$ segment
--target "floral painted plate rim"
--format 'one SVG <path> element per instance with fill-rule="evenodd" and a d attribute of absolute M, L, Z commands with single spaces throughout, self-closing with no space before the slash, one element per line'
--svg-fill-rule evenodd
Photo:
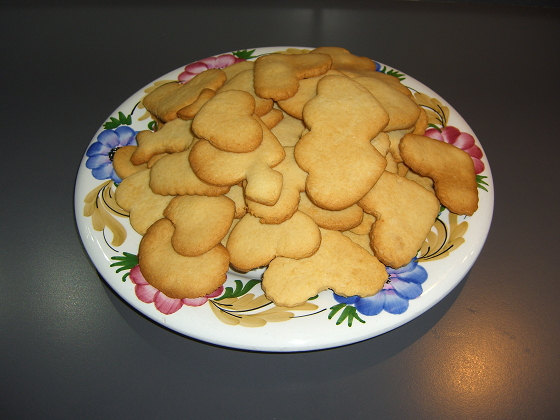
<path fill-rule="evenodd" d="M 377 71 L 398 77 L 411 91 L 415 100 L 427 113 L 430 125 L 426 135 L 451 143 L 467 151 L 475 163 L 479 188 L 479 210 L 471 217 L 457 216 L 443 209 L 419 254 L 405 267 L 399 270 L 388 269 L 388 280 L 383 290 L 372 299 L 342 298 L 327 290 L 312 298 L 304 306 L 289 309 L 276 307 L 265 298 L 259 285 L 263 270 L 242 274 L 230 271 L 226 283 L 214 293 L 201 299 L 183 300 L 170 299 L 149 285 L 143 278 L 137 266 L 136 254 L 140 237 L 130 226 L 127 213 L 116 204 L 113 194 L 120 181 L 112 169 L 112 154 L 119 147 L 134 143 L 137 131 L 153 129 L 154 123 L 142 107 L 141 98 L 157 86 L 170 81 L 183 83 L 207 68 L 223 68 L 240 61 L 253 60 L 262 55 L 287 51 L 298 53 L 312 49 L 307 47 L 266 47 L 230 52 L 207 58 L 172 71 L 139 90 L 114 111 L 93 137 L 81 161 L 75 187 L 75 215 L 79 233 L 87 253 L 98 271 L 110 287 L 133 308 L 161 325 L 185 336 L 224 347 L 265 352 L 289 352 L 318 350 L 346 345 L 369 339 L 394 329 L 414 319 L 435 305 L 456 287 L 472 267 L 481 251 L 489 231 L 494 207 L 494 192 L 490 167 L 480 143 L 467 123 L 446 101 L 425 85 L 398 70 L 377 62 Z"/>

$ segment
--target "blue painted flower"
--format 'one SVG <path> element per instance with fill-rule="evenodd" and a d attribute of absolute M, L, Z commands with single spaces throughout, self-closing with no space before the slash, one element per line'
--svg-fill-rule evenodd
<path fill-rule="evenodd" d="M 98 135 L 97 141 L 90 146 L 86 153 L 87 158 L 86 167 L 92 170 L 92 175 L 97 179 L 103 180 L 111 178 L 116 184 L 122 181 L 114 171 L 112 162 L 114 154 L 118 148 L 129 145 L 136 145 L 136 132 L 128 126 L 121 126 L 114 130 L 105 130 Z"/>
<path fill-rule="evenodd" d="M 398 269 L 394 269 L 387 267 L 389 278 L 381 291 L 372 297 L 362 298 L 356 296 L 345 298 L 334 294 L 334 297 L 337 302 L 355 306 L 358 312 L 364 315 L 369 316 L 377 315 L 384 310 L 392 314 L 402 314 L 409 308 L 409 300 L 419 297 L 423 293 L 422 285 L 428 277 L 427 272 L 414 258 L 408 265 Z"/>

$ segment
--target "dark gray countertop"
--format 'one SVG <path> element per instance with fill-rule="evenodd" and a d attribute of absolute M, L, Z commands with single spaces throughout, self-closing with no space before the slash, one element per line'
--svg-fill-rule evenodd
<path fill-rule="evenodd" d="M 13 419 L 196 418 L 298 419 L 302 418 L 393 419 L 551 419 L 560 417 L 560 347 L 560 286 L 556 262 L 559 249 L 558 124 L 560 9 L 454 3 L 404 2 L 289 2 L 279 6 L 272 2 L 240 2 L 236 7 L 213 1 L 132 5 L 106 2 L 73 4 L 51 2 L 48 6 L 3 7 L 0 19 L 2 145 L 0 227 L 0 417 Z M 73 193 L 78 166 L 92 136 L 115 108 L 141 87 L 169 71 L 210 55 L 247 48 L 278 45 L 339 46 L 395 67 L 426 84 L 453 105 L 477 134 L 491 163 L 495 189 L 495 215 L 485 247 L 469 274 L 445 299 L 417 319 L 382 336 L 344 347 L 308 353 L 268 354 L 226 349 L 198 342 L 166 330 L 139 314 L 113 293 L 94 268 L 81 243 L 74 220 Z"/>

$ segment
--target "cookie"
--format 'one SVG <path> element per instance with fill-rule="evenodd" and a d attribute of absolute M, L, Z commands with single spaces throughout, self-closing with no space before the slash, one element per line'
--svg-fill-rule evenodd
<path fill-rule="evenodd" d="M 363 215 L 362 222 L 357 226 L 349 230 L 353 233 L 357 235 L 369 235 L 370 232 L 372 227 L 376 220 L 374 216 L 368 213 L 363 212 Z"/>
<path fill-rule="evenodd" d="M 201 92 L 197 99 L 192 103 L 182 108 L 177 111 L 177 117 L 186 120 L 192 120 L 204 105 L 211 99 L 215 96 L 216 92 L 210 89 L 205 88 Z"/>
<path fill-rule="evenodd" d="M 399 147 L 404 163 L 417 173 L 432 179 L 437 197 L 449 211 L 461 215 L 471 215 L 478 209 L 478 188 L 473 160 L 468 153 L 453 145 L 424 136 L 408 134 L 401 141 Z"/>
<path fill-rule="evenodd" d="M 143 98 L 142 102 L 147 111 L 158 119 L 164 122 L 169 122 L 177 117 L 177 112 L 182 108 L 195 102 L 204 89 L 209 89 L 215 91 L 225 83 L 226 79 L 226 75 L 221 69 L 210 69 L 198 74 L 186 83 L 182 84 L 178 83 L 168 83 L 158 87 Z"/>
<path fill-rule="evenodd" d="M 377 150 L 382 156 L 386 156 L 388 152 L 389 154 L 391 144 L 387 133 L 381 132 L 375 138 L 371 140 L 371 143 Z"/>
<path fill-rule="evenodd" d="M 296 145 L 300 138 L 303 132 L 306 128 L 302 120 L 291 116 L 288 114 L 284 113 L 283 118 L 278 124 L 271 129 L 272 133 L 276 136 L 281 145 L 285 147 L 292 147 Z"/>
<path fill-rule="evenodd" d="M 143 236 L 149 227 L 156 221 L 164 217 L 163 212 L 174 196 L 164 196 L 153 193 L 149 186 L 150 176 L 150 169 L 145 169 L 128 177 L 121 182 L 116 190 L 115 198 L 119 206 L 130 213 L 130 223 L 134 230 Z"/>
<path fill-rule="evenodd" d="M 275 204 L 271 206 L 258 203 L 251 200 L 247 200 L 247 206 L 250 213 L 254 216 L 260 218 L 262 223 L 274 224 L 278 224 L 283 222 L 290 218 L 298 210 L 298 206 L 300 199 L 300 193 L 305 190 L 305 182 L 308 175 L 297 164 L 294 157 L 294 147 L 285 147 L 286 158 L 280 164 L 275 167 L 275 170 L 282 174 L 283 179 L 282 188 L 279 199 Z"/>
<path fill-rule="evenodd" d="M 285 100 L 278 101 L 277 103 L 280 109 L 291 116 L 298 119 L 303 119 L 303 108 L 307 102 L 316 96 L 317 84 L 322 77 L 326 75 L 343 75 L 343 73 L 331 69 L 323 75 L 300 80 L 297 92 L 291 97 Z"/>
<path fill-rule="evenodd" d="M 226 152 L 243 153 L 254 151 L 262 143 L 263 133 L 260 122 L 253 117 L 255 109 L 255 101 L 249 93 L 237 90 L 228 90 L 217 94 L 202 107 L 193 120 L 192 129 L 196 136 L 206 140 L 218 149 Z"/>
<path fill-rule="evenodd" d="M 424 135 L 429 126 L 429 119 L 427 114 L 424 108 L 420 107 L 421 112 L 419 117 L 415 124 L 413 133 L 411 134 Z"/>
<path fill-rule="evenodd" d="M 175 229 L 171 241 L 174 250 L 182 256 L 194 257 L 202 254 L 219 244 L 228 232 L 235 215 L 235 203 L 225 196 L 213 197 L 189 195 L 175 197 L 164 211 L 164 216 L 172 222 Z"/>
<path fill-rule="evenodd" d="M 254 67 L 255 62 L 254 61 L 250 61 L 244 60 L 246 61 L 241 61 L 229 66 L 223 68 L 222 71 L 226 74 L 227 80 L 231 80 L 234 76 L 243 71 L 251 69 L 251 71 Z"/>
<path fill-rule="evenodd" d="M 238 185 L 233 185 L 228 192 L 224 194 L 225 196 L 233 201 L 235 205 L 235 211 L 234 218 L 239 219 L 243 217 L 247 212 L 247 205 L 245 199 L 244 192 L 242 186 Z"/>
<path fill-rule="evenodd" d="M 237 224 L 240 220 L 240 218 L 235 218 L 232 223 L 228 232 L 224 238 L 222 239 L 221 243 L 225 248 L 227 244 L 227 242 L 231 233 Z"/>
<path fill-rule="evenodd" d="M 410 128 L 414 126 L 420 116 L 421 112 L 420 108 L 412 98 L 393 88 L 379 79 L 372 77 L 357 77 L 352 79 L 368 89 L 372 94 L 381 104 L 389 116 L 389 122 L 383 130 L 387 132 L 397 130 L 401 130 Z"/>
<path fill-rule="evenodd" d="M 338 231 L 333 231 L 321 229 L 321 244 L 318 251 L 310 257 L 298 260 L 284 257 L 278 257 L 271 261 L 263 276 L 262 288 L 267 298 L 272 301 L 278 306 L 293 307 L 304 303 L 310 298 L 325 290 L 330 289 L 339 295 L 348 297 L 358 295 L 364 297 L 374 295 L 382 289 L 388 277 L 385 267 L 378 259 Z"/>
<path fill-rule="evenodd" d="M 383 263 L 396 269 L 408 264 L 417 253 L 432 227 L 440 209 L 439 201 L 434 195 L 418 184 L 403 177 L 385 171 L 371 190 L 359 203 L 363 210 L 376 218 L 370 234 L 371 246 L 377 258 Z"/>
<path fill-rule="evenodd" d="M 428 177 L 422 176 L 411 170 L 408 170 L 405 176 L 406 178 L 415 182 L 427 189 L 429 191 L 435 194 L 434 185 L 433 180 L 432 179 Z"/>
<path fill-rule="evenodd" d="M 389 151 L 396 163 L 402 163 L 403 161 L 401 157 L 400 152 L 399 145 L 401 140 L 405 135 L 410 133 L 410 130 L 396 130 L 385 133 L 388 135 L 390 142 L 390 147 Z"/>
<path fill-rule="evenodd" d="M 189 157 L 192 147 L 185 151 L 167 155 L 159 159 L 152 167 L 149 185 L 154 193 L 162 195 L 196 195 L 219 196 L 229 192 L 230 186 L 217 186 L 206 183 L 198 178 L 193 171 L 190 165 Z"/>
<path fill-rule="evenodd" d="M 299 166 L 308 173 L 306 192 L 313 203 L 320 207 L 330 210 L 341 210 L 354 204 L 370 190 L 386 167 L 386 161 L 370 142 L 388 123 L 388 115 L 377 100 L 361 85 L 344 76 L 324 76 L 317 85 L 317 96 L 307 103 L 304 109 L 304 120 L 310 131 L 301 137 L 295 148 L 295 157 Z"/>
<path fill-rule="evenodd" d="M 254 72 L 254 88 L 257 95 L 262 98 L 271 99 L 278 101 L 287 99 L 295 95 L 298 90 L 299 82 L 302 79 L 319 76 L 326 73 L 330 68 L 332 64 L 332 60 L 330 56 L 322 54 L 296 54 L 292 55 L 284 54 L 272 54 L 260 57 L 255 61 Z"/>
<path fill-rule="evenodd" d="M 113 167 L 117 175 L 122 179 L 124 179 L 133 174 L 140 171 L 148 168 L 148 165 L 146 163 L 139 165 L 134 165 L 131 161 L 131 157 L 137 148 L 137 146 L 129 145 L 117 149 L 113 157 Z"/>
<path fill-rule="evenodd" d="M 341 70 L 345 69 L 362 70 L 376 70 L 376 65 L 374 61 L 366 57 L 360 57 L 353 54 L 345 48 L 339 47 L 318 47 L 310 52 L 310 54 L 328 54 L 332 59 L 333 63 L 332 68 Z"/>
<path fill-rule="evenodd" d="M 389 172 L 398 173 L 398 165 L 390 152 L 391 143 L 387 134 L 388 133 L 381 133 L 374 138 L 371 142 L 374 147 L 378 150 L 381 155 L 385 157 L 387 164 L 385 170 Z"/>
<path fill-rule="evenodd" d="M 147 163 L 147 167 L 150 168 L 152 168 L 157 161 L 162 158 L 170 154 L 168 153 L 162 153 L 160 154 L 154 155 Z"/>
<path fill-rule="evenodd" d="M 248 214 L 241 219 L 230 234 L 227 243 L 227 248 L 230 254 L 231 265 L 238 271 L 244 272 L 267 265 L 274 257 L 281 256 L 296 259 L 308 257 L 314 254 L 320 246 L 321 240 L 321 234 L 318 227 L 310 217 L 300 212 L 296 212 L 291 218 L 280 224 L 262 224 L 259 219 Z"/>
<path fill-rule="evenodd" d="M 223 245 L 219 244 L 207 252 L 197 257 L 186 257 L 179 254 L 172 248 L 171 239 L 175 231 L 172 222 L 164 217 L 153 224 L 148 230 L 142 239 L 139 246 L 138 257 L 139 268 L 147 282 L 168 297 L 178 299 L 202 297 L 213 292 L 225 283 L 229 266 L 229 256 L 227 250 Z"/>
<path fill-rule="evenodd" d="M 247 153 L 236 153 L 221 151 L 205 140 L 200 140 L 193 147 L 189 156 L 190 164 L 194 172 L 203 182 L 213 185 L 221 186 L 238 184 L 246 180 L 245 194 L 248 199 L 267 205 L 275 205 L 280 195 L 282 187 L 282 174 L 272 169 L 285 158 L 285 151 L 276 138 L 257 116 L 256 118 L 262 126 L 263 138 L 261 145 L 255 150 Z"/>
<path fill-rule="evenodd" d="M 274 128 L 284 119 L 284 115 L 282 111 L 281 110 L 276 108 L 272 108 L 269 112 L 261 117 L 261 121 L 266 125 L 266 127 L 272 130 Z"/>
<path fill-rule="evenodd" d="M 371 248 L 370 242 L 370 238 L 368 233 L 364 234 L 359 234 L 355 233 L 352 231 L 343 231 L 342 234 L 352 240 L 352 241 L 360 246 L 372 255 L 374 255 L 373 251 Z"/>
<path fill-rule="evenodd" d="M 338 70 L 349 77 L 353 78 L 363 76 L 376 78 L 388 84 L 392 87 L 409 96 L 413 96 L 408 88 L 403 85 L 397 77 L 377 71 L 377 67 L 374 61 L 366 57 L 359 57 L 340 47 L 320 47 L 311 51 L 312 54 L 326 54 L 330 55 L 333 61 L 332 69 Z"/>
<path fill-rule="evenodd" d="M 317 206 L 311 202 L 305 193 L 301 193 L 298 210 L 308 215 L 322 228 L 341 231 L 352 229 L 358 226 L 362 222 L 364 211 L 356 204 L 341 210 L 327 210 Z"/>
<path fill-rule="evenodd" d="M 194 139 L 194 135 L 191 129 L 192 121 L 187 121 L 177 118 L 165 124 L 162 128 L 155 132 L 148 130 L 141 131 L 136 135 L 138 146 L 131 157 L 131 162 L 135 165 L 139 165 L 147 162 L 156 155 L 164 153 L 174 153 L 186 150 L 192 143 Z"/>
<path fill-rule="evenodd" d="M 397 174 L 400 176 L 406 176 L 409 171 L 409 167 L 405 164 L 401 162 L 397 164 Z"/>
<path fill-rule="evenodd" d="M 255 103 L 255 108 L 254 110 L 255 114 L 261 117 L 271 111 L 275 102 L 272 99 L 262 98 L 256 95 L 254 88 L 254 73 L 252 69 L 248 69 L 240 72 L 226 82 L 222 87 L 218 89 L 218 93 L 231 90 L 238 90 L 247 92 L 253 96 Z"/>

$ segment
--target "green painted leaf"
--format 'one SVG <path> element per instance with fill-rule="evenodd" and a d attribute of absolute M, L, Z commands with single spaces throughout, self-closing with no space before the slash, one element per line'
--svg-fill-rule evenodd
<path fill-rule="evenodd" d="M 359 317 L 356 307 L 350 305 L 340 304 L 340 305 L 336 305 L 336 307 L 340 306 L 336 311 L 340 310 L 342 307 L 341 305 L 345 305 L 344 309 L 338 319 L 335 325 L 341 325 L 346 319 L 348 327 L 352 327 L 353 321 L 357 320 L 362 323 L 365 323 L 365 321 Z M 333 315 L 337 312 L 333 313 L 331 310 L 331 314 Z M 333 318 L 330 314 L 329 319 Z"/>
<path fill-rule="evenodd" d="M 253 58 L 253 54 L 255 51 L 255 49 L 249 51 L 245 49 L 246 50 L 242 50 L 233 52 L 233 55 L 239 58 L 247 60 Z"/>
<path fill-rule="evenodd" d="M 254 286 L 262 282 L 260 281 L 262 280 L 255 279 L 253 279 L 248 282 L 245 285 L 238 296 L 235 297 L 238 297 L 244 295 L 250 291 Z"/>
<path fill-rule="evenodd" d="M 360 323 L 365 324 L 365 321 L 359 317 L 357 310 L 354 306 L 353 308 L 352 315 L 352 319 L 349 319 L 349 325 L 351 328 L 352 324 L 352 320 L 355 319 L 359 321 Z"/>
<path fill-rule="evenodd" d="M 103 124 L 103 127 L 106 129 L 114 129 L 120 126 L 121 125 L 118 119 L 111 117 L 109 121 Z"/>
<path fill-rule="evenodd" d="M 138 259 L 137 255 L 131 254 L 123 251 L 123 256 L 114 256 L 110 258 L 115 261 L 110 267 L 120 267 L 116 269 L 116 274 L 126 270 L 127 272 L 122 276 L 122 281 L 125 282 L 130 273 L 131 269 L 138 265 Z"/>
<path fill-rule="evenodd" d="M 148 123 L 148 129 L 154 132 L 157 131 L 158 126 L 156 121 L 150 121 L 152 122 Z"/>
<path fill-rule="evenodd" d="M 328 318 L 329 320 L 333 318 L 342 308 L 346 307 L 346 304 L 344 303 L 340 303 L 336 305 L 335 305 L 330 308 L 331 310 L 331 311 L 328 316 Z"/>
<path fill-rule="evenodd" d="M 235 280 L 236 287 L 233 293 L 233 297 L 237 297 L 239 296 L 241 291 L 242 291 L 243 285 L 242 281 L 240 280 Z"/>
<path fill-rule="evenodd" d="M 441 128 L 434 124 L 430 124 L 432 123 L 428 124 L 428 128 L 429 127 L 436 129 L 436 130 L 441 133 L 442 132 Z"/>
<path fill-rule="evenodd" d="M 131 125 L 132 123 L 132 114 L 126 116 L 123 112 L 119 111 L 118 116 L 118 118 L 112 117 L 110 117 L 110 121 L 107 122 L 102 125 L 106 129 L 115 129 L 122 125 Z"/>
<path fill-rule="evenodd" d="M 385 65 L 383 68 L 383 69 L 377 71 L 393 76 L 397 78 L 401 81 L 405 79 L 406 77 L 404 74 L 392 69 L 389 69 L 389 71 Z"/>
<path fill-rule="evenodd" d="M 232 297 L 233 293 L 233 288 L 229 287 L 226 287 L 223 292 L 222 296 L 219 297 L 215 299 L 217 301 L 228 298 Z"/>
<path fill-rule="evenodd" d="M 490 185 L 483 180 L 487 178 L 487 176 L 477 175 L 476 174 L 476 178 L 478 187 L 479 188 L 487 192 L 489 191 L 483 186 L 487 186 Z"/>
<path fill-rule="evenodd" d="M 354 308 L 351 306 L 346 306 L 342 312 L 339 318 L 336 323 L 336 325 L 340 325 L 349 315 L 351 312 L 351 308 Z M 349 326 L 351 322 L 349 320 Z"/>
<path fill-rule="evenodd" d="M 393 76 L 397 78 L 401 81 L 405 79 L 406 78 L 405 75 L 397 71 L 393 70 L 390 70 L 385 73 L 392 76 Z"/>
<path fill-rule="evenodd" d="M 217 301 L 228 298 L 236 298 L 244 295 L 250 291 L 253 287 L 261 282 L 261 280 L 253 279 L 244 284 L 241 280 L 235 280 L 235 286 L 236 284 L 235 290 L 231 287 L 226 287 L 223 294 L 219 297 L 213 300 Z"/>

